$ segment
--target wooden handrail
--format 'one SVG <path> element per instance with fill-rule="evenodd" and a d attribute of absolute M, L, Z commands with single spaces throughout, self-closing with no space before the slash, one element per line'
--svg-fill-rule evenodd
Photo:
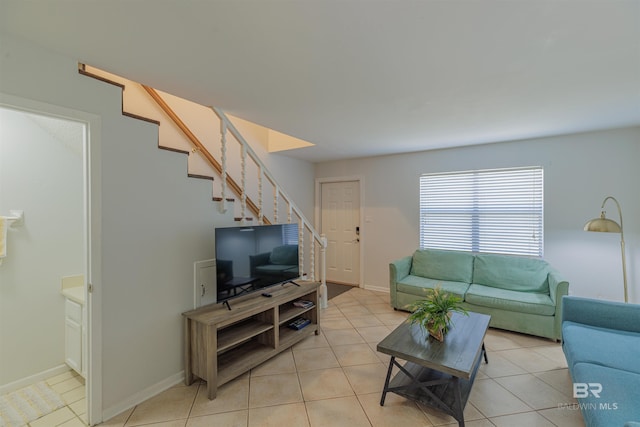
<path fill-rule="evenodd" d="M 156 90 L 141 83 L 141 85 L 145 90 L 184 134 L 187 138 L 204 157 L 213 168 L 220 174 L 222 174 L 222 167 L 219 163 L 189 128 L 177 115 L 158 93 Z M 232 190 L 239 196 L 243 195 L 243 190 L 231 177 L 227 176 L 227 183 Z M 247 197 L 246 203 L 250 210 L 258 217 L 260 213 L 258 207 L 251 199 Z M 262 220 L 266 225 L 272 223 L 263 215 Z"/>

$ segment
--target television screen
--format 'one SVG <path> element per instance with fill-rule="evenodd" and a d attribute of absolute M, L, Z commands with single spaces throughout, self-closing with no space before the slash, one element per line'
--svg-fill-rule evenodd
<path fill-rule="evenodd" d="M 268 225 L 215 228 L 215 247 L 217 290 L 217 302 L 223 302 L 229 299 L 295 279 L 299 277 L 298 238 L 298 223 Z"/>

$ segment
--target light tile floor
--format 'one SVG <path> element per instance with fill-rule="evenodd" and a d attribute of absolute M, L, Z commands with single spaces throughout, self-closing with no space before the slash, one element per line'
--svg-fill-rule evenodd
<path fill-rule="evenodd" d="M 75 372 L 70 370 L 64 373 L 48 379 L 45 381 L 49 386 L 61 396 L 67 405 L 28 424 L 29 427 L 87 427 L 87 409 L 85 393 L 85 384 L 84 379 Z"/>
<path fill-rule="evenodd" d="M 389 357 L 376 351 L 376 344 L 407 317 L 407 313 L 397 312 L 390 308 L 387 294 L 355 288 L 332 299 L 322 314 L 322 334 L 307 339 L 219 389 L 217 398 L 211 401 L 206 398 L 206 383 L 200 382 L 189 386 L 177 385 L 104 423 L 101 427 L 124 427 L 150 425 L 157 427 L 201 427 L 205 426 L 246 427 L 294 427 L 425 426 L 458 425 L 453 418 L 437 411 L 389 393 L 383 408 L 379 404 Z M 571 381 L 560 345 L 549 340 L 490 328 L 485 341 L 490 364 L 481 366 L 465 410 L 466 425 L 470 427 L 499 426 L 559 426 L 563 427 L 584 426 L 580 412 L 566 408 L 573 404 Z"/>

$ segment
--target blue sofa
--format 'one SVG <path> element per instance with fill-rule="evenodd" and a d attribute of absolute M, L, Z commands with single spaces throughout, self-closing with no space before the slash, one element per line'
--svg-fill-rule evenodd
<path fill-rule="evenodd" d="M 404 310 L 414 301 L 425 298 L 425 289 L 440 286 L 444 291 L 456 294 L 463 299 L 464 309 L 492 316 L 489 326 L 559 340 L 561 337 L 561 297 L 568 294 L 568 282 L 562 279 L 558 272 L 544 260 L 538 258 L 429 249 L 416 250 L 413 254 L 390 263 L 390 301 L 394 308 Z"/>
<path fill-rule="evenodd" d="M 574 395 L 578 400 L 580 409 L 587 427 L 619 427 L 640 425 L 640 305 L 590 299 L 571 296 L 565 296 L 562 300 L 563 309 L 562 320 L 563 349 L 574 386 Z"/>

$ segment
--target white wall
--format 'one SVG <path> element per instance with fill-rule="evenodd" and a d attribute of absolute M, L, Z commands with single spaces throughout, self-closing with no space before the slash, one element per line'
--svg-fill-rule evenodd
<path fill-rule="evenodd" d="M 640 128 L 623 129 L 451 149 L 322 163 L 316 166 L 316 179 L 360 175 L 364 178 L 364 219 L 361 242 L 364 253 L 364 286 L 388 289 L 388 265 L 390 261 L 412 253 L 418 247 L 419 217 L 419 177 L 421 173 L 542 165 L 545 175 L 545 257 L 570 280 L 570 294 L 622 301 L 623 292 L 619 234 L 589 233 L 581 231 L 585 221 L 599 216 L 601 203 L 607 194 L 616 197 L 622 206 L 627 254 L 627 262 L 630 300 L 640 303 L 640 170 L 637 166 L 640 155 Z M 606 208 L 608 216 L 618 221 L 616 205 L 608 202 Z"/>
<path fill-rule="evenodd" d="M 220 215 L 211 200 L 211 183 L 207 181 L 187 178 L 186 158 L 179 154 L 157 149 L 157 126 L 120 115 L 121 100 L 118 88 L 78 74 L 77 59 L 65 57 L 22 40 L 3 36 L 3 42 L 0 46 L 0 92 L 100 116 L 100 157 L 97 163 L 102 169 L 99 195 L 94 187 L 92 207 L 101 221 L 91 227 L 100 241 L 101 257 L 101 275 L 92 279 L 96 289 L 94 296 L 102 301 L 102 402 L 103 413 L 109 416 L 147 397 L 161 385 L 178 378 L 183 368 L 182 327 L 181 313 L 193 307 L 193 261 L 213 258 L 213 230 L 215 226 L 232 225 L 231 217 Z M 300 187 L 304 186 L 297 177 L 290 175 L 287 181 L 297 180 Z M 306 186 L 311 194 L 313 187 L 312 176 Z M 312 206 L 305 206 L 306 211 L 312 212 Z"/>
<path fill-rule="evenodd" d="M 73 148 L 56 139 L 21 111 L 0 108 L 0 215 L 9 215 L 9 209 L 25 210 L 24 223 L 8 230 L 8 254 L 0 268 L 0 382 L 1 386 L 56 368 L 64 364 L 64 299 L 60 293 L 62 276 L 84 274 L 84 213 L 82 140 Z M 82 124 L 75 122 L 75 132 L 82 135 Z"/>

